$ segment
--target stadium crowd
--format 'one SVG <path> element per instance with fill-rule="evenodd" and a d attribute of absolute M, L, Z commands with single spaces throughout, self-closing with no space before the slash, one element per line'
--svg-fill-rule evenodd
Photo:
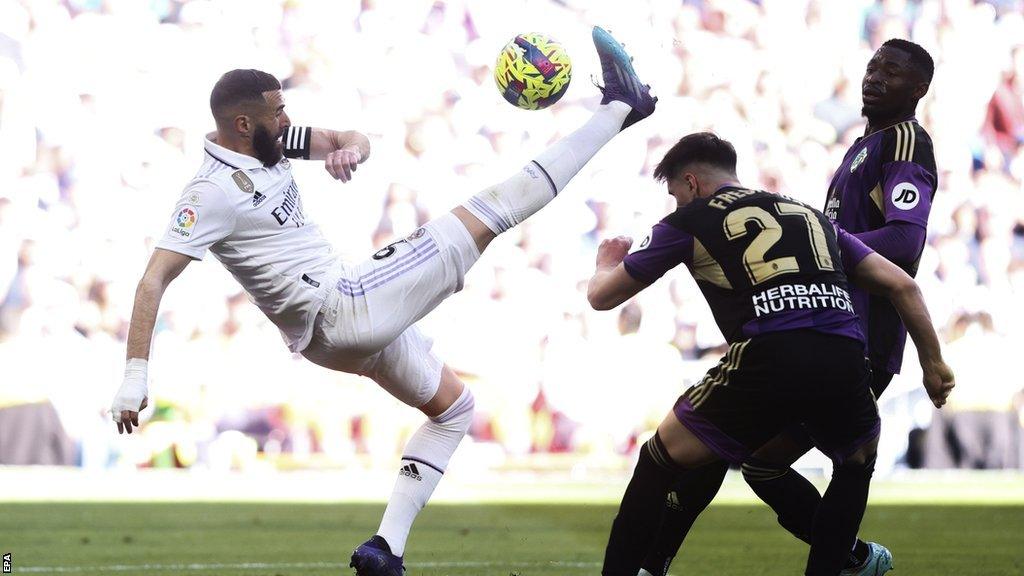
<path fill-rule="evenodd" d="M 602 152 L 547 210 L 497 240 L 467 277 L 466 288 L 421 323 L 441 355 L 473 385 L 479 415 L 471 434 L 478 454 L 572 453 L 597 458 L 629 453 L 687 385 L 700 377 L 724 350 L 721 335 L 689 274 L 672 274 L 614 313 L 590 311 L 584 295 L 599 239 L 625 233 L 640 238 L 672 205 L 650 174 L 666 148 L 687 132 L 711 128 L 738 146 L 741 179 L 822 206 L 831 173 L 861 130 L 860 79 L 874 48 L 892 36 L 922 44 L 936 58 L 936 76 L 918 117 L 933 138 L 940 180 L 918 277 L 959 384 L 943 412 L 932 409 L 921 387 L 911 344 L 904 368 L 880 403 L 884 421 L 879 470 L 908 466 L 988 468 L 1024 467 L 1024 381 L 1010 367 L 1024 340 L 1024 171 L 1024 2 L 958 0 L 771 0 L 648 1 L 630 3 L 441 1 L 8 0 L 0 3 L 0 446 L 0 464 L 34 460 L 86 466 L 176 466 L 339 465 L 366 458 L 389 462 L 420 418 L 362 378 L 321 369 L 286 351 L 275 330 L 212 257 L 189 267 L 164 297 L 150 367 L 151 408 L 140 436 L 118 437 L 106 411 L 123 372 L 125 340 L 135 286 L 185 184 L 201 163 L 203 135 L 214 128 L 207 106 L 210 88 L 222 72 L 239 66 L 265 69 L 283 80 L 289 114 L 296 124 L 360 130 L 372 137 L 373 155 L 348 185 L 335 182 L 316 163 L 293 163 L 307 212 L 344 256 L 357 261 L 516 170 L 553 139 L 574 129 L 599 99 L 589 80 L 599 70 L 589 42 L 589 25 L 606 25 L 624 40 L 661 99 L 655 120 L 634 127 Z M 508 105 L 493 86 L 492 60 L 510 37 L 534 29 L 562 40 L 573 58 L 574 80 L 565 98 L 545 112 L 525 112 Z M 18 456 L 9 446 L 31 437 L 36 446 Z"/>

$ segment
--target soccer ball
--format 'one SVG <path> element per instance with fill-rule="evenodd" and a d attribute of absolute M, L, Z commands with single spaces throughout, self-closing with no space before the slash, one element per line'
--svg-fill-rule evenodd
<path fill-rule="evenodd" d="M 535 33 L 520 34 L 507 44 L 498 57 L 494 72 L 495 81 L 503 97 L 512 104 L 522 109 L 531 110 L 543 109 L 557 102 L 565 93 L 570 82 L 572 69 L 571 62 L 563 46 L 558 42 L 543 34 Z"/>

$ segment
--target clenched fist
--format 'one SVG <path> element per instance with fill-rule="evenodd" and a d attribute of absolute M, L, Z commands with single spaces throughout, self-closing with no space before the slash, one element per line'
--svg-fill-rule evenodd
<path fill-rule="evenodd" d="M 951 369 L 943 362 L 940 361 L 923 367 L 923 384 L 929 396 L 933 403 L 937 408 L 941 408 L 946 402 L 947 397 L 955 386 L 955 378 Z"/>
<path fill-rule="evenodd" d="M 614 267 L 621 263 L 627 254 L 633 242 L 632 238 L 625 236 L 616 236 L 616 237 L 602 241 L 599 247 L 597 255 L 597 267 L 601 268 Z"/>

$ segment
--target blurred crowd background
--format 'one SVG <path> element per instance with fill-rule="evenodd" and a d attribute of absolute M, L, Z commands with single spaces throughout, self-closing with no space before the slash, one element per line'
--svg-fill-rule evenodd
<path fill-rule="evenodd" d="M 935 412 L 922 391 L 911 344 L 903 370 L 880 402 L 884 424 L 879 469 L 884 472 L 908 467 L 1023 468 L 1024 379 L 1014 366 L 1024 344 L 1024 44 L 1024 3 L 1019 0 L 762 0 L 596 2 L 375 0 L 0 0 L 0 464 L 51 463 L 97 468 L 134 467 L 278 468 L 391 464 L 422 417 L 362 378 L 325 371 L 286 351 L 276 331 L 212 257 L 193 265 L 168 289 L 160 312 L 150 368 L 150 405 L 140 434 L 119 437 L 106 411 L 122 377 L 127 330 L 135 288 L 156 239 L 163 234 L 180 191 L 201 163 L 203 135 L 214 128 L 207 101 L 213 83 L 227 69 L 256 67 L 280 77 L 293 123 L 363 131 L 372 138 L 373 155 L 346 186 L 330 179 L 320 163 L 293 163 L 307 213 L 345 257 L 357 261 L 515 171 L 547 145 L 582 124 L 600 100 L 590 78 L 600 74 L 589 36 L 592 24 L 608 27 L 622 40 L 661 99 L 656 117 L 626 132 L 597 156 L 547 210 L 497 240 L 468 276 L 466 288 L 421 323 L 444 359 L 472 383 L 478 418 L 458 460 L 495 464 L 552 452 L 595 461 L 623 460 L 723 351 L 723 339 L 689 274 L 680 268 L 615 312 L 593 312 L 584 295 L 599 240 L 620 233 L 640 237 L 672 207 L 665 190 L 649 177 L 667 147 L 689 132 L 711 128 L 737 145 L 742 181 L 822 206 L 832 172 L 861 130 L 860 79 L 873 50 L 891 36 L 910 39 L 926 47 L 937 61 L 934 80 L 917 116 L 933 138 L 940 182 L 918 278 L 959 382 L 946 409 Z M 568 95 L 545 112 L 522 112 L 503 101 L 492 80 L 493 62 L 506 41 L 527 30 L 546 33 L 566 44 L 575 68 Z"/>

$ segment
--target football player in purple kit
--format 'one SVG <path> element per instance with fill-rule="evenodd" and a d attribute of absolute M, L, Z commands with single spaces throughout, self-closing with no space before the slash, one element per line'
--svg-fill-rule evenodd
<path fill-rule="evenodd" d="M 924 245 L 932 198 L 937 188 L 937 173 L 931 139 L 914 115 L 919 101 L 926 94 L 934 72 L 934 61 L 923 47 L 902 39 L 889 39 L 878 49 L 867 65 L 862 84 L 862 113 L 868 121 L 864 134 L 848 150 L 829 187 L 824 212 L 833 222 L 914 277 Z M 796 427 L 766 450 L 762 458 L 742 463 L 742 475 L 757 495 L 775 510 L 780 524 L 798 538 L 810 544 L 815 512 L 822 498 L 815 487 L 790 466 L 814 445 L 806 431 Z M 697 516 L 710 503 L 722 482 L 727 468 L 723 463 L 691 471 L 673 487 L 673 505 L 666 509 L 663 527 L 648 552 L 641 574 L 663 576 Z M 893 305 L 885 299 L 853 288 L 852 295 L 868 344 L 872 392 L 879 397 L 900 369 L 907 332 Z M 892 554 L 883 546 L 856 539 L 842 576 L 882 575 L 892 568 Z"/>
<path fill-rule="evenodd" d="M 832 223 L 822 213 L 790 198 L 742 187 L 735 174 L 736 154 L 731 144 L 708 132 L 684 136 L 665 156 L 654 172 L 677 201 L 678 209 L 656 225 L 640 249 L 627 256 L 632 240 L 622 237 L 604 241 L 598 251 L 596 271 L 588 287 L 588 300 L 595 309 L 606 310 L 625 302 L 682 262 L 692 273 L 730 347 L 718 365 L 682 395 L 640 453 L 640 457 L 611 530 L 602 575 L 635 576 L 660 525 L 666 496 L 674 481 L 687 470 L 722 461 L 738 464 L 760 456 L 764 446 L 799 423 L 834 462 L 833 478 L 813 517 L 806 576 L 836 576 L 843 568 L 865 509 L 880 424 L 870 385 L 871 373 L 865 361 L 865 339 L 851 299 L 847 279 L 888 299 L 903 318 L 919 351 L 925 389 L 938 408 L 953 387 L 953 375 L 942 359 L 938 340 L 916 282 L 905 272 Z"/>

